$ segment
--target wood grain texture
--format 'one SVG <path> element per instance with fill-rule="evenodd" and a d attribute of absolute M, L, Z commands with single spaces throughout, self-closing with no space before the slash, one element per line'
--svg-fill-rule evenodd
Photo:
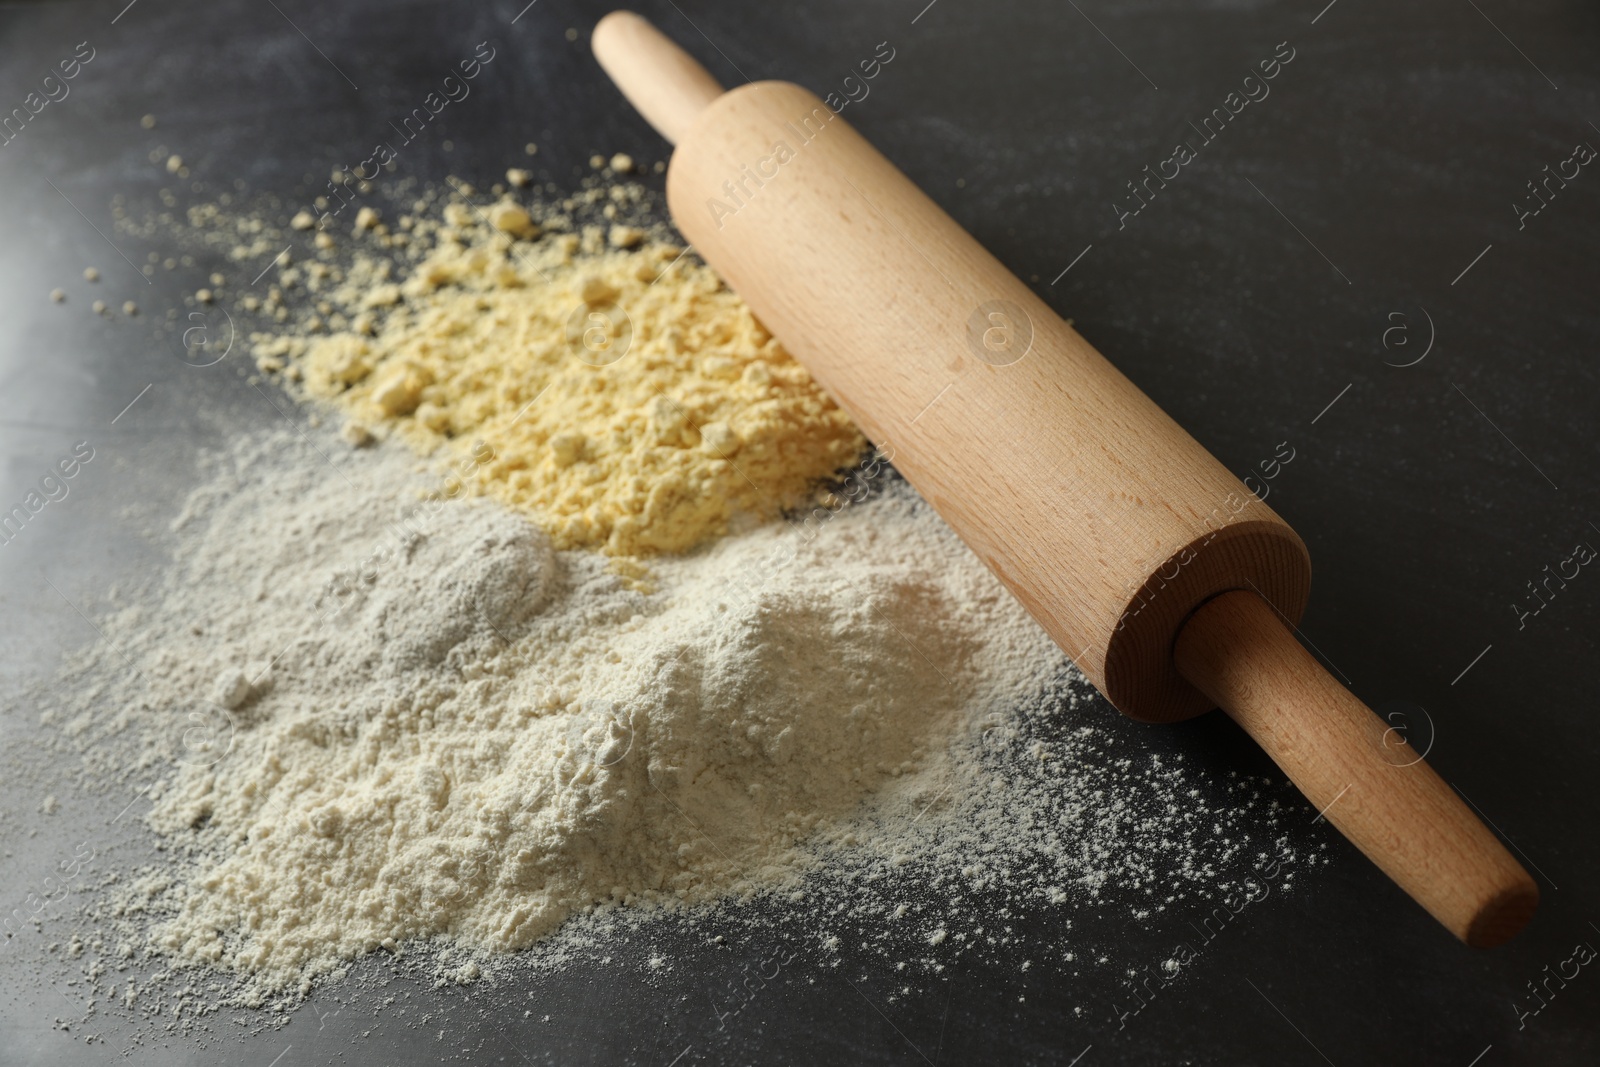
<path fill-rule="evenodd" d="M 1240 724 L 1267 752 L 1325 818 L 1445 926 L 1470 945 L 1486 948 L 1507 941 L 1529 921 L 1540 899 L 1536 884 L 1491 832 L 1398 733 L 1331 677 L 1294 637 L 1272 608 L 1253 593 L 1231 592 L 1204 604 L 1182 628 L 1173 652 L 1179 671 Z"/>
<path fill-rule="evenodd" d="M 1171 645 L 1181 623 L 1195 607 L 1223 590 L 1255 587 L 1296 620 L 1309 596 L 1310 562 L 1297 534 L 816 96 L 794 85 L 768 82 L 733 89 L 706 108 L 684 134 L 668 171 L 668 196 L 674 219 L 686 236 L 1073 658 L 1114 705 L 1137 720 L 1170 721 L 1201 713 L 1213 706 L 1172 668 Z"/>

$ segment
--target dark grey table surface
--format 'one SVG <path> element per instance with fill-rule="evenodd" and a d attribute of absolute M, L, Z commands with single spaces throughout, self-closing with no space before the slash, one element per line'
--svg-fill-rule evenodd
<path fill-rule="evenodd" d="M 1527 186 L 1600 138 L 1600 14 L 1592 3 L 1495 0 L 1075 3 L 950 0 L 780 6 L 670 0 L 640 6 L 725 81 L 783 77 L 829 92 L 884 40 L 896 56 L 844 115 L 1241 476 L 1287 441 L 1297 457 L 1272 483 L 1270 501 L 1307 539 L 1318 573 L 1304 634 L 1373 707 L 1406 710 L 1433 765 L 1487 816 L 1539 877 L 1545 903 L 1530 929 L 1506 948 L 1476 953 L 1456 943 L 1325 825 L 1307 828 L 1335 857 L 1288 896 L 1271 896 L 1125 1026 L 1112 1008 L 1128 991 L 1105 967 L 1078 976 L 1050 950 L 1063 934 L 1048 914 L 1022 917 L 1032 968 L 977 960 L 883 1008 L 897 978 L 869 958 L 794 973 L 720 1031 L 702 992 L 736 975 L 752 954 L 685 937 L 669 983 L 583 961 L 512 990 L 410 989 L 434 1019 L 425 1029 L 374 1016 L 332 987 L 278 1029 L 250 1038 L 149 1040 L 131 1051 L 114 1021 L 91 1046 L 55 1022 L 78 1011 L 61 969 L 40 968 L 37 946 L 11 945 L 0 959 L 0 1064 L 329 1062 L 682 1063 L 1440 1064 L 1449 1067 L 1600 1063 L 1600 977 L 1582 969 L 1536 1012 L 1529 992 L 1585 942 L 1599 944 L 1595 703 L 1600 580 L 1584 571 L 1534 616 L 1526 584 L 1600 536 L 1594 465 L 1600 172 L 1584 166 L 1545 204 Z M 494 181 L 533 139 L 541 179 L 575 184 L 595 151 L 663 160 L 667 148 L 610 88 L 588 55 L 588 31 L 607 5 L 562 1 L 97 2 L 0 6 L 0 113 L 21 105 L 48 67 L 87 41 L 94 60 L 0 152 L 0 505 L 15 502 L 78 440 L 92 441 L 97 460 L 0 555 L 0 737 L 24 739 L 37 717 L 14 693 L 94 635 L 76 609 L 151 561 L 121 516 L 170 512 L 182 495 L 184 450 L 278 418 L 228 361 L 203 370 L 176 359 L 178 342 L 87 315 L 89 299 L 139 300 L 153 322 L 199 285 L 207 264 L 139 276 L 147 247 L 111 235 L 111 198 L 149 206 L 174 179 L 148 161 L 153 148 L 180 153 L 206 191 L 246 187 L 304 201 L 337 164 L 351 164 L 457 60 L 488 40 L 498 58 L 399 162 L 397 177 Z M 0 904 L 17 908 L 77 840 L 108 848 L 122 835 L 105 798 L 66 797 L 49 823 L 15 784 L 0 785 Z M 1137 215 L 1118 221 L 1128 182 L 1155 165 L 1284 41 L 1295 59 Z M 1137 753 L 1186 751 L 1219 781 L 1232 769 L 1276 773 L 1220 715 L 1165 729 L 1117 721 L 1106 720 Z M 1165 957 L 1180 935 L 1175 915 L 1138 925 L 1114 909 L 1073 931 L 1138 968 Z M 92 261 L 106 276 L 95 292 L 79 276 Z"/>

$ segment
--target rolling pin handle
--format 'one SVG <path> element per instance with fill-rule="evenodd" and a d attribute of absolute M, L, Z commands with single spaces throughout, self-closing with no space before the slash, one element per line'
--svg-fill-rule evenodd
<path fill-rule="evenodd" d="M 1530 920 L 1540 898 L 1536 884 L 1491 832 L 1397 732 L 1330 676 L 1293 636 L 1269 603 L 1253 592 L 1232 591 L 1209 600 L 1194 612 L 1177 637 L 1173 651 L 1179 672 L 1233 718 L 1267 752 L 1321 814 L 1429 912 L 1468 945 L 1488 948 L 1508 940 Z"/>
<path fill-rule="evenodd" d="M 642 16 L 620 9 L 607 15 L 595 26 L 591 46 L 598 62 L 628 100 L 666 140 L 676 145 L 695 119 L 724 89 L 701 65 Z"/>

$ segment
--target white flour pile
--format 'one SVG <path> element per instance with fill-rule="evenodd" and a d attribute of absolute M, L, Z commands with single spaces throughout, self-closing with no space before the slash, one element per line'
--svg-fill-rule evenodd
<path fill-rule="evenodd" d="M 763 525 L 642 571 L 584 551 L 554 552 L 539 529 L 493 502 L 464 500 L 460 481 L 431 482 L 394 449 L 339 451 L 330 435 L 315 452 L 287 432 L 244 441 L 206 461 L 207 479 L 172 525 L 172 567 L 160 586 L 97 622 L 106 639 L 78 652 L 40 698 L 46 722 L 81 763 L 80 785 L 146 798 L 162 861 L 137 870 L 112 867 L 58 949 L 79 963 L 90 1019 L 102 1010 L 186 1028 L 225 1005 L 291 1007 L 362 954 L 385 949 L 441 980 L 471 981 L 511 950 L 546 945 L 550 961 L 619 935 L 613 919 L 640 917 L 724 899 L 755 902 L 716 921 L 758 924 L 798 915 L 816 960 L 838 962 L 841 940 L 929 975 L 966 952 L 1015 944 L 1011 921 L 1040 908 L 1118 906 L 1133 922 L 1229 891 L 1266 855 L 1292 860 L 1298 847 L 1278 830 L 1284 785 L 1241 777 L 1226 783 L 1227 803 L 1207 805 L 1183 762 L 1116 745 L 1101 706 L 1074 713 L 1089 690 L 1023 611 L 903 482 L 875 478 L 870 496 L 806 526 Z M 1070 967 L 1088 945 L 1044 947 Z"/>
<path fill-rule="evenodd" d="M 112 727 L 167 724 L 150 736 L 183 743 L 177 777 L 156 787 L 151 827 L 199 850 L 190 870 L 149 873 L 120 906 L 152 916 L 151 946 L 181 962 L 209 962 L 254 975 L 263 992 L 300 984 L 360 953 L 438 934 L 490 951 L 520 948 L 552 932 L 572 911 L 606 903 L 695 901 L 784 882 L 806 866 L 795 844 L 848 815 L 865 795 L 942 757 L 953 731 L 1013 702 L 1060 658 L 1039 630 L 935 518 L 904 489 L 839 514 L 809 545 L 773 524 L 653 567 L 654 593 L 636 591 L 597 554 L 554 553 L 538 528 L 493 504 L 415 500 L 419 480 L 393 452 L 344 454 L 335 465 L 284 463 L 282 453 L 305 455 L 284 435 L 239 445 L 178 519 L 179 558 L 156 611 L 133 609 L 103 624 L 110 642 L 86 653 L 111 673 L 126 655 L 136 664 L 94 697 L 123 711 Z M 103 727 L 89 715 L 74 728 L 93 736 Z M 146 766 L 163 772 L 153 747 Z"/>

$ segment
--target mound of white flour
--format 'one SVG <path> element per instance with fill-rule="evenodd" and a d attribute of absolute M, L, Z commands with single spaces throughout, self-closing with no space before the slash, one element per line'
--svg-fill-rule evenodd
<path fill-rule="evenodd" d="M 263 992 L 298 986 L 363 952 L 439 935 L 477 949 L 518 949 L 550 933 L 573 911 L 611 903 L 690 902 L 784 883 L 807 865 L 796 843 L 852 813 L 864 796 L 943 757 L 952 731 L 1013 700 L 1060 657 L 1020 608 L 907 490 L 892 483 L 880 499 L 844 508 L 809 539 L 778 523 L 726 539 L 691 557 L 655 562 L 647 576 L 617 574 L 601 555 L 553 552 L 538 528 L 493 504 L 417 498 L 423 482 L 403 457 L 362 452 L 311 465 L 281 437 L 236 446 L 176 522 L 178 560 L 154 610 L 130 611 L 105 623 L 108 640 L 138 667 L 111 683 L 128 710 L 120 719 L 171 745 L 179 771 L 156 786 L 150 826 L 194 855 L 186 870 L 153 872 L 128 891 L 123 910 L 150 916 L 151 944 L 163 955 L 249 973 Z M 119 664 L 103 645 L 89 654 Z"/>
<path fill-rule="evenodd" d="M 78 762 L 77 784 L 146 802 L 158 860 L 114 863 L 63 934 L 93 1007 L 189 1025 L 226 1004 L 289 1007 L 366 952 L 400 953 L 439 979 L 469 980 L 516 948 L 605 952 L 608 923 L 666 907 L 756 897 L 746 918 L 797 916 L 823 959 L 837 960 L 841 937 L 895 965 L 937 974 L 950 958 L 1011 944 L 1011 915 L 1114 904 L 1134 923 L 1229 892 L 1268 854 L 1292 861 L 1302 847 L 1285 832 L 1284 784 L 1232 774 L 1201 793 L 1203 770 L 1126 738 L 1077 674 L 1001 586 L 902 482 L 877 479 L 867 499 L 730 536 L 691 556 L 637 565 L 583 552 L 554 552 L 537 527 L 491 503 L 461 501 L 458 483 L 424 475 L 392 450 L 315 449 L 285 433 L 245 439 L 206 460 L 203 482 L 163 537 L 173 561 L 154 588 L 110 597 L 128 606 L 96 618 L 102 639 L 75 654 L 37 695 L 56 748 Z M 1037 946 L 1076 967 L 1085 945 Z"/>

